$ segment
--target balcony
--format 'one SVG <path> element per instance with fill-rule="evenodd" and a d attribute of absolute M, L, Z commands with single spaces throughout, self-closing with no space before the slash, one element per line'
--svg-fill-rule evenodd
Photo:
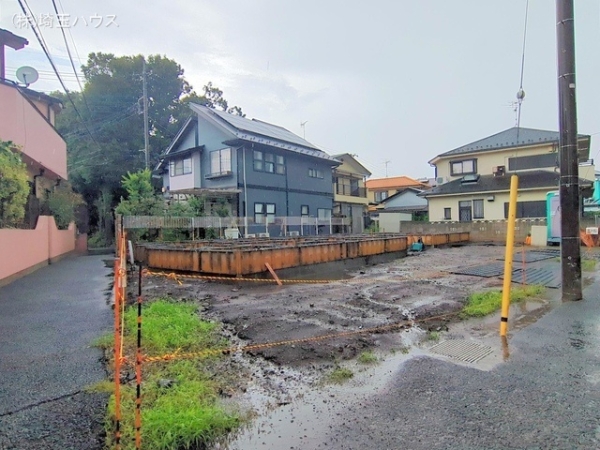
<path fill-rule="evenodd" d="M 360 187 L 352 189 L 352 187 L 347 185 L 343 185 L 337 184 L 335 193 L 338 195 L 342 195 L 362 198 L 366 198 L 367 196 L 366 192 L 366 188 L 360 188 Z"/>

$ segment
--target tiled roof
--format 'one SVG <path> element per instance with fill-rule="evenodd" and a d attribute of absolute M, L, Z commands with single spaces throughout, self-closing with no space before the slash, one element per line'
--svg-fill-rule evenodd
<path fill-rule="evenodd" d="M 464 154 L 476 152 L 491 151 L 506 148 L 520 147 L 554 142 L 559 143 L 559 132 L 527 128 L 520 128 L 514 127 L 493 135 L 438 155 L 440 157 Z M 591 136 L 579 134 L 579 139 L 589 138 Z"/>
<path fill-rule="evenodd" d="M 432 197 L 446 195 L 501 192 L 510 190 L 511 173 L 508 173 L 503 176 L 484 175 L 479 177 L 478 181 L 474 182 L 462 182 L 462 179 L 457 179 L 447 183 L 441 184 L 419 195 L 426 197 Z M 559 189 L 559 172 L 540 170 L 526 172 L 520 172 L 519 175 L 518 189 Z M 592 185 L 591 181 L 579 178 L 580 187 L 587 187 Z"/>
<path fill-rule="evenodd" d="M 374 179 L 367 180 L 365 184 L 368 189 L 397 189 L 410 187 L 423 188 L 423 187 L 427 188 L 428 186 L 410 177 L 406 176 L 397 176 L 399 177 L 394 177 Z"/>

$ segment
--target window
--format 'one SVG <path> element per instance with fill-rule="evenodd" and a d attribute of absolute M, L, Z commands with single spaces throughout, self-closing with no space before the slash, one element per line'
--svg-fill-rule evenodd
<path fill-rule="evenodd" d="M 270 153 L 255 150 L 253 153 L 253 166 L 255 171 L 259 171 L 271 173 L 281 174 L 285 174 L 285 162 L 283 156 L 277 155 Z"/>
<path fill-rule="evenodd" d="M 170 161 L 169 165 L 170 171 L 170 177 L 188 174 L 192 173 L 192 161 L 191 157 L 188 158 Z"/>
<path fill-rule="evenodd" d="M 301 216 L 305 217 L 309 216 L 309 206 L 307 205 L 301 205 Z"/>
<path fill-rule="evenodd" d="M 322 179 L 324 178 L 323 171 L 318 169 L 309 168 L 309 177 Z"/>
<path fill-rule="evenodd" d="M 477 168 L 476 159 L 467 159 L 469 160 L 455 161 L 450 162 L 451 170 L 451 175 L 456 176 L 454 175 L 473 174 L 477 172 Z"/>
<path fill-rule="evenodd" d="M 545 153 L 547 154 L 542 154 L 518 157 L 510 157 L 508 160 L 508 167 L 510 171 L 532 169 L 552 167 L 558 167 L 558 153 Z"/>
<path fill-rule="evenodd" d="M 546 201 L 544 200 L 542 201 L 535 201 L 517 202 L 516 213 L 516 218 L 546 217 Z M 505 201 L 504 206 L 504 217 L 508 219 L 508 211 L 509 203 Z"/>
<path fill-rule="evenodd" d="M 331 219 L 332 215 L 332 210 L 330 209 L 317 208 L 317 216 L 319 220 L 327 220 Z"/>
<path fill-rule="evenodd" d="M 380 192 L 375 192 L 375 200 L 376 202 L 380 202 L 388 198 L 389 194 L 388 195 L 388 191 L 378 191 Z"/>
<path fill-rule="evenodd" d="M 275 222 L 275 204 L 269 203 L 254 203 L 254 220 L 257 224 L 261 223 L 265 223 L 265 219 L 267 224 Z"/>
<path fill-rule="evenodd" d="M 451 209 L 450 207 L 446 207 L 445 209 L 444 207 L 444 219 L 447 220 L 451 220 Z"/>
<path fill-rule="evenodd" d="M 475 199 L 477 200 L 473 200 L 473 218 L 476 219 L 483 219 L 484 217 L 484 200 L 482 199 Z"/>
<path fill-rule="evenodd" d="M 227 174 L 231 172 L 231 149 L 229 148 L 219 150 L 210 152 L 210 163 L 211 175 L 223 175 Z"/>

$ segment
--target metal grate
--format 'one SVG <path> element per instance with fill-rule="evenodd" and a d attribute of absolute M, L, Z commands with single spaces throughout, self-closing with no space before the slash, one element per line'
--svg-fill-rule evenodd
<path fill-rule="evenodd" d="M 468 363 L 474 363 L 482 359 L 492 353 L 493 349 L 489 347 L 470 340 L 447 340 L 439 343 L 430 348 L 430 351 L 437 354 L 450 357 Z"/>
<path fill-rule="evenodd" d="M 529 251 L 525 253 L 525 262 L 530 263 L 550 259 L 558 256 L 557 254 L 548 252 L 536 251 Z M 513 255 L 513 263 L 519 263 L 523 261 L 523 255 L 521 251 L 515 251 Z M 500 260 L 504 260 L 504 258 L 497 258 Z"/>
<path fill-rule="evenodd" d="M 561 274 L 559 269 L 539 268 L 527 267 L 525 270 L 525 284 L 532 285 L 541 285 L 550 288 L 559 288 L 562 284 Z M 523 283 L 523 269 L 518 269 L 512 272 L 512 282 L 517 283 Z"/>
<path fill-rule="evenodd" d="M 454 274 L 467 275 L 485 277 L 498 277 L 504 273 L 504 263 L 493 263 L 485 265 L 479 266 L 475 266 L 464 268 L 459 268 L 449 271 Z"/>

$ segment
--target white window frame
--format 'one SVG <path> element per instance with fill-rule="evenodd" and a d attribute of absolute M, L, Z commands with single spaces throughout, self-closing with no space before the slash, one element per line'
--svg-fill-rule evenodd
<path fill-rule="evenodd" d="M 170 176 L 172 177 L 190 174 L 192 173 L 192 160 L 191 155 L 190 157 L 179 159 L 169 161 L 169 168 Z"/>
<path fill-rule="evenodd" d="M 218 175 L 231 173 L 232 169 L 231 152 L 231 148 L 225 148 L 220 150 L 210 151 L 210 175 Z"/>

